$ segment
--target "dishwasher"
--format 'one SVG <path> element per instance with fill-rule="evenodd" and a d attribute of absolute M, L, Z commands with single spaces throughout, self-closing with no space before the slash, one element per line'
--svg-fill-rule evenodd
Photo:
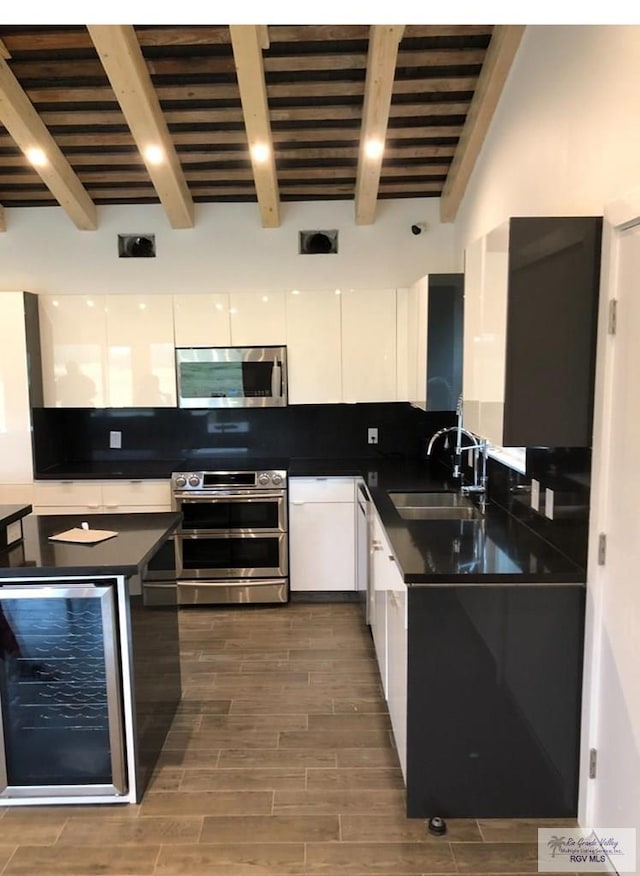
<path fill-rule="evenodd" d="M 370 497 L 366 487 L 362 481 L 357 484 L 356 503 L 356 564 L 358 597 L 364 603 L 366 624 L 371 625 L 371 610 L 372 600 L 369 564 L 369 537 L 370 515 Z"/>

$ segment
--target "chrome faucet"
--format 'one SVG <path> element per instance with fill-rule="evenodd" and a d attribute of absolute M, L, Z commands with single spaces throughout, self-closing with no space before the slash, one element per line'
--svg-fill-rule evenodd
<path fill-rule="evenodd" d="M 456 443 L 454 453 L 454 462 L 452 474 L 454 478 L 462 478 L 462 471 L 461 466 L 463 449 L 472 449 L 474 453 L 474 459 L 473 463 L 474 477 L 473 485 L 461 485 L 461 493 L 478 493 L 483 495 L 486 493 L 487 481 L 486 467 L 487 463 L 487 441 L 479 438 L 462 425 L 462 396 L 460 396 L 456 407 L 457 421 L 456 426 L 445 427 L 437 431 L 431 438 L 427 447 L 426 455 L 430 456 L 435 442 L 441 437 L 450 433 L 456 432 Z M 462 444 L 462 438 L 463 434 L 473 442 L 463 448 Z"/>

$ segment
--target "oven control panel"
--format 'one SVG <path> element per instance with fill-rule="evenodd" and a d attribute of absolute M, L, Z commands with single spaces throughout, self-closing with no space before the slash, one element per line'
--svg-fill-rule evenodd
<path fill-rule="evenodd" d="M 171 477 L 172 487 L 174 492 L 247 490 L 262 489 L 275 489 L 283 490 L 286 486 L 286 470 L 261 470 L 259 471 L 218 471 L 174 472 Z"/>

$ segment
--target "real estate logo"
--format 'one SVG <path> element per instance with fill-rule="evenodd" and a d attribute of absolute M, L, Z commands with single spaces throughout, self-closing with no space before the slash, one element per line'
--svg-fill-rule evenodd
<path fill-rule="evenodd" d="M 538 828 L 538 872 L 591 872 L 636 873 L 636 830 L 632 828 L 562 828 Z"/>

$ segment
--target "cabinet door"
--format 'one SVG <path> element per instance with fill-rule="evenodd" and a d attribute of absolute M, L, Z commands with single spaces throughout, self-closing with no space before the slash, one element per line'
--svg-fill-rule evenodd
<path fill-rule="evenodd" d="M 396 289 L 378 290 L 347 290 L 342 293 L 342 344 L 343 402 L 395 401 L 397 397 L 396 376 Z"/>
<path fill-rule="evenodd" d="M 35 511 L 45 514 L 68 513 L 97 513 L 102 511 L 102 495 L 100 481 L 35 481 L 34 486 L 33 502 Z"/>
<path fill-rule="evenodd" d="M 291 478 L 289 485 L 289 521 L 290 585 L 292 591 L 350 591 L 356 589 L 355 560 L 355 478 Z"/>
<path fill-rule="evenodd" d="M 371 616 L 371 625 L 377 661 L 385 699 L 388 695 L 387 614 L 387 599 L 389 556 L 389 549 L 382 525 L 378 517 L 374 514 L 372 526 L 371 559 L 371 573 L 373 581 L 373 610 Z"/>
<path fill-rule="evenodd" d="M 171 490 L 170 481 L 166 480 L 156 481 L 116 481 L 105 481 L 102 485 L 102 502 L 106 512 L 115 513 L 121 510 L 126 512 L 149 511 L 171 511 Z"/>
<path fill-rule="evenodd" d="M 407 736 L 407 590 L 401 575 L 396 567 L 389 577 L 390 589 L 386 591 L 387 599 L 387 661 L 388 689 L 387 698 L 395 743 L 404 778 L 406 782 Z"/>
<path fill-rule="evenodd" d="M 341 319 L 340 296 L 333 291 L 296 291 L 287 294 L 286 304 L 289 404 L 336 403 L 342 401 L 341 350 Z"/>
<path fill-rule="evenodd" d="M 108 295 L 107 300 L 108 383 L 109 407 L 171 407 L 176 405 L 176 387 L 172 297 L 167 295 Z"/>
<path fill-rule="evenodd" d="M 284 345 L 286 340 L 285 296 L 283 292 L 235 292 L 230 294 L 230 308 L 231 342 L 233 346 L 251 346 Z"/>
<path fill-rule="evenodd" d="M 509 225 L 508 221 L 487 235 L 486 242 L 481 298 L 482 340 L 480 347 L 480 435 L 496 445 L 504 445 L 503 435 L 506 351 L 508 275 L 509 259 Z"/>
<path fill-rule="evenodd" d="M 400 305 L 402 290 L 398 290 L 399 297 L 398 302 L 398 399 L 407 400 L 417 407 L 426 410 L 427 362 L 427 337 L 428 277 L 425 276 L 412 285 L 406 292 L 406 307 L 401 309 Z M 401 364 L 406 373 L 406 385 L 403 391 L 401 377 Z"/>
<path fill-rule="evenodd" d="M 39 299 L 39 315 L 43 380 L 44 404 L 48 407 L 104 407 L 106 402 L 107 342 L 105 296 L 81 295 L 41 295 Z"/>
<path fill-rule="evenodd" d="M 2 352 L 0 358 L 0 482 L 17 484 L 31 481 L 33 474 L 31 452 L 31 417 L 27 368 L 24 292 L 2 292 L 0 296 L 0 348 Z"/>
<path fill-rule="evenodd" d="M 183 294 L 173 296 L 175 347 L 201 346 L 229 346 L 231 342 L 229 307 L 229 296 L 225 293 L 218 294 Z"/>
<path fill-rule="evenodd" d="M 463 367 L 463 406 L 465 427 L 477 434 L 481 434 L 480 407 L 481 389 L 482 323 L 482 282 L 484 267 L 485 239 L 481 238 L 468 245 L 465 254 L 464 328 Z"/>

